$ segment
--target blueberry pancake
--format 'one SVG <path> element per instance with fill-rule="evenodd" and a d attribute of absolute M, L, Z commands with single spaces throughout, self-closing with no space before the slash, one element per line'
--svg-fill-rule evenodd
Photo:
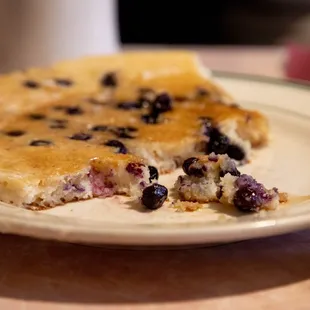
<path fill-rule="evenodd" d="M 159 174 L 174 171 L 186 158 L 210 153 L 227 154 L 240 163 L 247 162 L 250 148 L 266 144 L 268 136 L 268 124 L 266 118 L 258 112 L 245 110 L 232 103 L 230 97 L 202 73 L 193 54 L 183 52 L 159 53 L 131 53 L 65 62 L 45 70 L 30 70 L 25 73 L 15 73 L 1 78 L 0 89 L 3 115 L 10 114 L 7 121 L 2 121 L 0 136 L 0 200 L 20 206 L 51 207 L 70 201 L 95 197 L 106 197 L 118 194 L 137 196 L 146 188 L 165 193 L 156 183 Z M 47 85 L 47 80 L 51 81 L 53 75 L 53 87 Z M 7 78 L 9 86 L 3 87 Z M 4 105 L 4 97 L 10 102 Z"/>
<path fill-rule="evenodd" d="M 173 96 L 181 98 L 195 96 L 197 88 L 201 87 L 216 99 L 226 101 L 232 101 L 231 97 L 217 84 L 209 79 L 210 74 L 199 64 L 198 59 L 194 53 L 179 51 L 164 52 L 159 51 L 155 52 L 127 52 L 106 56 L 88 57 L 62 62 L 47 68 L 33 68 L 23 71 L 19 71 L 0 76 L 0 108 L 2 113 L 17 113 L 30 110 L 56 100 L 65 99 L 71 95 L 84 95 L 93 94 L 98 102 L 103 102 L 112 100 L 121 101 L 135 100 L 137 96 L 137 91 L 150 88 L 156 91 L 167 91 Z"/>
<path fill-rule="evenodd" d="M 184 201 L 205 203 L 208 202 L 218 202 L 235 207 L 241 211 L 246 212 L 257 212 L 261 210 L 275 210 L 281 202 L 287 202 L 287 193 L 279 193 L 278 188 L 266 189 L 263 185 L 259 183 L 252 177 L 248 175 L 240 173 L 236 166 L 234 161 L 226 155 L 218 155 L 212 152 L 211 154 L 197 157 L 190 157 L 184 161 L 182 167 L 185 175 L 179 176 L 175 184 L 175 188 L 181 200 Z"/>

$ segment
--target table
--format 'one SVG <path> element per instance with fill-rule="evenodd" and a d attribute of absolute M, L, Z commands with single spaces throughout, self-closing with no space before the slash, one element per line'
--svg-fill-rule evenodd
<path fill-rule="evenodd" d="M 0 309 L 21 310 L 47 310 L 51 309 L 66 310 L 96 309 L 117 310 L 141 309 L 145 310 L 158 309 L 166 310 L 201 309 L 223 310 L 234 309 L 242 310 L 261 309 L 292 309 L 296 310 L 309 309 L 310 295 L 310 232 L 304 231 L 282 236 L 236 243 L 214 247 L 182 250 L 154 251 L 115 250 L 35 240 L 21 237 L 6 235 L 0 235 Z M 283 52 L 282 48 L 260 49 L 233 49 L 215 48 L 205 49 L 197 48 L 205 64 L 214 69 L 278 76 L 282 76 Z"/>

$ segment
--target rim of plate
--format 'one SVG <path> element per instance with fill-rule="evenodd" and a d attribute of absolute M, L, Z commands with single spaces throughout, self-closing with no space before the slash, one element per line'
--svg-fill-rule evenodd
<path fill-rule="evenodd" d="M 253 219 L 246 221 L 217 221 L 204 223 L 196 222 L 165 224 L 130 224 L 102 222 L 88 219 L 63 217 L 44 213 L 31 212 L 10 206 L 0 210 L 0 231 L 4 233 L 10 233 L 38 238 L 51 239 L 69 242 L 121 245 L 144 245 L 148 246 L 198 244 L 208 242 L 227 242 L 236 240 L 244 240 L 252 238 L 264 237 L 286 233 L 296 230 L 310 228 L 310 209 L 307 210 L 310 205 L 310 201 L 298 205 L 306 207 L 304 211 L 297 214 L 287 214 L 280 212 L 271 217 Z M 241 73 L 212 70 L 215 78 L 225 78 L 243 81 L 250 80 L 267 84 L 281 85 L 287 87 L 310 90 L 310 82 L 291 79 L 285 79 Z M 242 218 L 246 219 L 247 215 Z"/>
<path fill-rule="evenodd" d="M 279 85 L 291 87 L 296 88 L 300 88 L 308 90 L 310 90 L 310 81 L 303 80 L 299 79 L 288 78 L 274 77 L 259 75 L 245 73 L 237 72 L 233 72 L 218 70 L 212 70 L 212 74 L 213 73 L 215 77 L 224 78 L 228 78 L 242 80 L 250 80 L 263 83 Z"/>

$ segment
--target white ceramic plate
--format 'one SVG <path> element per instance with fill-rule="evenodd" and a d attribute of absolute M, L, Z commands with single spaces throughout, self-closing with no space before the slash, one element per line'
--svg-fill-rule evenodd
<path fill-rule="evenodd" d="M 310 202 L 302 198 L 293 199 L 290 204 L 277 211 L 250 215 L 243 215 L 231 209 L 214 204 L 196 212 L 177 212 L 167 205 L 153 212 L 145 212 L 133 202 L 124 197 L 104 198 L 69 204 L 46 211 L 34 212 L 0 204 L 0 231 L 40 238 L 53 239 L 70 242 L 120 246 L 181 246 L 222 243 L 281 234 L 310 227 Z M 252 163 L 240 169 L 252 174 L 260 181 L 271 187 L 276 186 L 282 191 L 286 191 L 297 196 L 306 196 L 310 194 L 310 87 L 279 80 L 223 73 L 216 73 L 217 79 L 244 107 L 258 109 L 268 116 L 271 124 L 272 138 L 269 147 L 254 152 Z M 180 170 L 170 175 L 163 176 L 159 181 L 171 188 Z"/>

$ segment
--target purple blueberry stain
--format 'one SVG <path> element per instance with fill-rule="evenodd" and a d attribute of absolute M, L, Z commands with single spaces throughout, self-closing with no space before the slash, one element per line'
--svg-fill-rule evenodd
<path fill-rule="evenodd" d="M 77 184 L 73 184 L 72 187 L 76 190 L 74 191 L 80 192 L 80 193 L 85 191 L 85 188 L 81 185 Z"/>
<path fill-rule="evenodd" d="M 147 187 L 147 183 L 145 181 L 141 181 L 139 184 L 140 188 L 143 189 L 146 187 Z"/>
<path fill-rule="evenodd" d="M 145 167 L 145 165 L 140 163 L 129 163 L 126 167 L 126 171 L 130 174 L 131 174 L 139 178 L 143 178 L 143 169 L 141 168 Z"/>

